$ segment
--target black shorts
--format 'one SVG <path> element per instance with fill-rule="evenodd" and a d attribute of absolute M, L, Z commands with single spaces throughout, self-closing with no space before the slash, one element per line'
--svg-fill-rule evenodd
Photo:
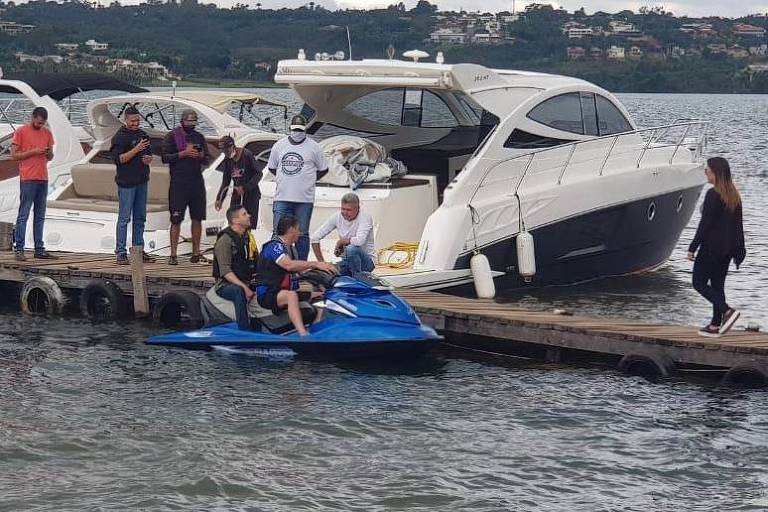
<path fill-rule="evenodd" d="M 283 308 L 279 307 L 277 303 L 277 295 L 279 291 L 269 290 L 262 295 L 257 296 L 257 300 L 259 305 L 264 308 L 272 311 L 274 315 L 279 315 L 283 310 Z"/>
<path fill-rule="evenodd" d="M 177 182 L 171 181 L 169 189 L 169 203 L 170 219 L 171 223 L 177 225 L 182 223 L 184 219 L 186 209 L 188 208 L 190 217 L 194 221 L 202 221 L 206 219 L 206 192 L 204 182 Z"/>

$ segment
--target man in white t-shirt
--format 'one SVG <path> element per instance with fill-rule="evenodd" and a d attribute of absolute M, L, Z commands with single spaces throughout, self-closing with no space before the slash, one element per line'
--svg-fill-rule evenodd
<path fill-rule="evenodd" d="M 307 121 L 302 115 L 292 117 L 290 128 L 290 134 L 276 142 L 272 147 L 267 167 L 271 173 L 275 175 L 276 189 L 273 205 L 273 232 L 283 215 L 291 215 L 299 219 L 300 233 L 296 246 L 299 260 L 306 260 L 309 253 L 309 228 L 315 196 L 315 183 L 328 172 L 328 166 L 322 149 L 319 144 L 306 135 Z"/>
<path fill-rule="evenodd" d="M 374 268 L 375 248 L 372 216 L 366 212 L 361 212 L 359 197 L 353 193 L 347 193 L 342 198 L 340 211 L 329 218 L 311 237 L 312 248 L 316 258 L 320 262 L 324 261 L 319 241 L 335 230 L 340 237 L 336 243 L 335 255 L 342 258 L 338 266 L 341 275 L 355 276 L 359 272 L 371 272 Z"/>

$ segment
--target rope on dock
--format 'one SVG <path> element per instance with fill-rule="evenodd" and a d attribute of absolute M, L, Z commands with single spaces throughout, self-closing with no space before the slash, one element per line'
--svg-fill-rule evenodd
<path fill-rule="evenodd" d="M 418 246 L 418 242 L 401 242 L 399 241 L 389 246 L 379 250 L 377 257 L 377 266 L 394 269 L 400 269 L 411 268 L 415 262 Z"/>

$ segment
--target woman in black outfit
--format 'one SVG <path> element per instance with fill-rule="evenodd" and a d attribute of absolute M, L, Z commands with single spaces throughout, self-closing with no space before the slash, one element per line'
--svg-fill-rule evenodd
<path fill-rule="evenodd" d="M 702 214 L 695 236 L 689 247 L 688 260 L 695 260 L 693 271 L 693 287 L 713 305 L 712 322 L 698 331 L 701 336 L 718 337 L 728 331 L 739 317 L 739 312 L 729 306 L 725 298 L 724 285 L 730 262 L 732 258 L 738 270 L 746 255 L 742 222 L 742 211 L 741 198 L 732 181 L 729 164 L 724 158 L 714 157 L 707 160 L 705 172 L 709 183 L 714 186 L 707 191 L 702 208 Z"/>

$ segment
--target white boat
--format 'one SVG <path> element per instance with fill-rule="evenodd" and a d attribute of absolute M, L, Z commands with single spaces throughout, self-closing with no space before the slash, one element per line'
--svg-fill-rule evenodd
<path fill-rule="evenodd" d="M 471 283 L 470 258 L 478 251 L 488 257 L 497 289 L 534 285 L 567 284 L 655 269 L 666 261 L 690 218 L 704 182 L 702 155 L 706 139 L 706 122 L 684 121 L 648 129 L 638 129 L 625 108 L 612 93 L 585 81 L 568 77 L 520 71 L 498 70 L 471 64 L 443 64 L 441 54 L 435 63 L 396 60 L 312 61 L 301 58 L 279 62 L 275 81 L 290 86 L 306 102 L 302 112 L 310 119 L 309 133 L 317 139 L 343 134 L 368 138 L 384 145 L 392 157 L 407 164 L 409 175 L 389 182 L 365 184 L 358 189 L 364 208 L 374 216 L 376 241 L 380 250 L 399 240 L 419 245 L 412 267 L 376 270 L 393 285 L 429 289 L 456 288 Z M 336 210 L 347 187 L 317 186 L 312 230 Z M 536 273 L 529 283 L 520 274 L 515 242 L 523 229 L 534 236 Z M 261 185 L 260 238 L 266 238 L 271 230 L 274 183 L 267 175 Z M 332 261 L 333 239 L 322 244 L 327 258 Z"/>
<path fill-rule="evenodd" d="M 83 159 L 71 167 L 67 183 L 50 193 L 48 200 L 45 229 L 45 245 L 48 250 L 93 253 L 114 253 L 118 207 L 115 164 L 109 152 L 112 138 L 122 125 L 122 112 L 129 106 L 135 106 L 142 115 L 141 128 L 149 135 L 154 158 L 151 164 L 145 232 L 145 247 L 147 251 L 159 255 L 168 255 L 170 246 L 168 195 L 170 177 L 169 166 L 161 162 L 161 146 L 164 136 L 179 124 L 181 112 L 187 108 L 197 112 L 199 121 L 197 129 L 205 136 L 212 159 L 203 173 L 207 196 L 207 219 L 203 223 L 203 250 L 215 244 L 217 233 L 224 223 L 224 209 L 218 212 L 213 208 L 223 175 L 215 169 L 224 159 L 218 148 L 218 140 L 225 135 L 231 135 L 239 146 L 246 147 L 258 155 L 271 147 L 281 135 L 249 127 L 226 113 L 233 103 L 255 104 L 264 101 L 259 95 L 220 91 L 187 91 L 181 90 L 116 96 L 93 100 L 86 106 L 94 141 L 93 147 Z M 181 225 L 182 240 L 179 246 L 179 255 L 191 252 L 189 216 Z M 279 103 L 270 101 L 271 106 Z"/>
<path fill-rule="evenodd" d="M 4 79 L 0 70 L 0 220 L 15 223 L 19 202 L 18 163 L 10 158 L 10 146 L 15 129 L 29 121 L 33 108 L 41 106 L 48 110 L 48 126 L 54 137 L 54 158 L 48 165 L 50 187 L 54 189 L 67 174 L 72 164 L 82 159 L 90 147 L 93 137 L 81 126 L 77 126 L 70 117 L 73 95 L 93 90 L 136 92 L 145 90 L 128 83 L 102 75 L 93 73 L 71 74 L 40 74 L 16 75 Z"/>

